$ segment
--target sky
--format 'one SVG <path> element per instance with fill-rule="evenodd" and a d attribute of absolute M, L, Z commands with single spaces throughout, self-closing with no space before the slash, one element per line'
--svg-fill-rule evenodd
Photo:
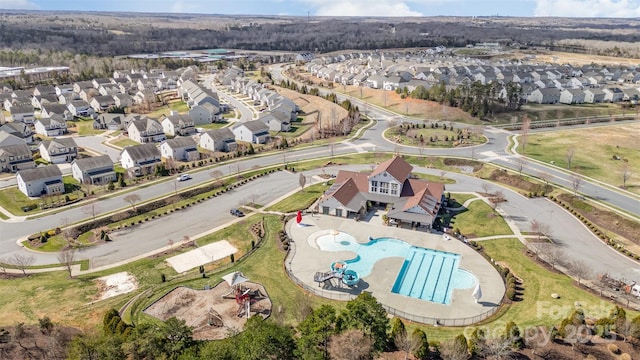
<path fill-rule="evenodd" d="M 640 0 L 0 0 L 0 9 L 61 10 L 148 12 L 181 13 L 266 15 L 321 16 L 495 16 L 521 16 L 525 17 L 540 16 L 581 17 L 624 17 L 629 18 L 640 17 Z"/>

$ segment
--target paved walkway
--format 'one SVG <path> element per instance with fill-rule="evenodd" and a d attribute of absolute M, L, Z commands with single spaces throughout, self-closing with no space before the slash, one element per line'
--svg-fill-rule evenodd
<path fill-rule="evenodd" d="M 345 299 L 345 294 L 356 295 L 365 290 L 371 292 L 381 304 L 408 314 L 416 319 L 421 317 L 445 320 L 478 317 L 491 310 L 499 304 L 505 291 L 503 281 L 492 265 L 470 247 L 457 240 L 446 241 L 441 234 L 435 234 L 393 227 L 384 226 L 378 214 L 370 214 L 370 220 L 357 222 L 354 220 L 322 215 L 306 215 L 303 219 L 304 226 L 300 227 L 290 222 L 287 227 L 289 233 L 295 244 L 295 255 L 291 258 L 290 266 L 292 273 L 309 288 L 318 288 L 324 297 Z M 320 289 L 314 281 L 314 273 L 319 272 L 327 272 L 334 261 L 352 259 L 357 255 L 350 252 L 322 252 L 314 243 L 318 236 L 327 234 L 332 230 L 338 230 L 352 236 L 360 243 L 366 243 L 371 235 L 375 238 L 388 237 L 399 239 L 416 246 L 461 254 L 460 267 L 473 273 L 480 282 L 483 296 L 477 305 L 471 295 L 474 288 L 453 290 L 451 303 L 446 305 L 395 294 L 390 291 L 405 259 L 398 257 L 385 258 L 376 262 L 370 275 L 363 278 L 356 288 L 341 287 L 326 285 Z"/>

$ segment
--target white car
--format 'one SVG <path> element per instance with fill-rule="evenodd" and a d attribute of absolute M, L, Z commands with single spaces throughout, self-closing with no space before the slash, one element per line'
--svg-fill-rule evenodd
<path fill-rule="evenodd" d="M 190 178 L 192 177 L 188 174 L 182 174 L 178 176 L 177 181 L 184 181 L 192 179 Z"/>

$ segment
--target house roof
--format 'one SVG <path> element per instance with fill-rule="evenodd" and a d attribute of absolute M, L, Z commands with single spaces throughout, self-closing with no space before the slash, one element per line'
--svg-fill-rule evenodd
<path fill-rule="evenodd" d="M 17 114 L 33 114 L 34 110 L 33 106 L 29 104 L 30 105 L 15 105 L 10 108 L 10 113 L 14 115 Z"/>
<path fill-rule="evenodd" d="M 402 183 L 408 178 L 413 168 L 409 163 L 400 156 L 396 155 L 391 159 L 384 162 L 377 166 L 371 174 L 372 177 L 386 171 L 399 182 Z"/>
<path fill-rule="evenodd" d="M 166 140 L 162 143 L 169 145 L 168 146 L 173 149 L 180 148 L 196 148 L 197 145 L 194 139 L 190 137 L 177 137 L 175 138 Z"/>
<path fill-rule="evenodd" d="M 20 137 L 15 135 L 8 131 L 2 128 L 5 126 L 1 127 L 0 128 L 0 148 L 5 146 L 21 144 L 25 144 L 25 140 Z"/>
<path fill-rule="evenodd" d="M 23 141 L 20 143 L 10 143 L 6 145 L 0 142 L 0 155 L 5 154 L 12 156 L 31 156 L 31 151 L 28 145 Z"/>
<path fill-rule="evenodd" d="M 22 122 L 11 122 L 7 123 L 3 124 L 5 125 L 0 126 L 0 130 L 2 130 L 8 133 L 13 134 L 19 134 L 18 137 L 21 138 L 23 134 L 30 134 L 31 130 L 30 126 Z"/>
<path fill-rule="evenodd" d="M 74 164 L 82 171 L 89 171 L 95 169 L 109 167 L 113 168 L 113 163 L 111 159 L 108 155 L 100 155 L 102 156 L 91 157 L 79 159 L 75 159 L 72 163 L 72 165 Z"/>
<path fill-rule="evenodd" d="M 77 144 L 73 138 L 57 138 L 55 139 L 47 140 L 43 140 L 41 144 L 48 151 L 58 148 L 77 148 Z"/>
<path fill-rule="evenodd" d="M 24 182 L 35 181 L 33 180 L 44 179 L 54 177 L 62 177 L 62 173 L 59 168 L 55 165 L 50 165 L 48 166 L 38 167 L 33 169 L 29 169 L 23 170 L 18 171 L 17 176 L 20 176 Z"/>
<path fill-rule="evenodd" d="M 252 120 L 254 121 L 243 122 L 238 124 L 233 127 L 233 129 L 235 129 L 241 126 L 245 127 L 250 131 L 255 134 L 259 133 L 268 132 L 269 128 L 260 120 Z"/>
<path fill-rule="evenodd" d="M 140 131 L 146 131 L 153 130 L 161 132 L 163 132 L 163 129 L 161 124 L 156 120 L 151 118 L 145 118 L 147 117 L 139 119 L 138 119 L 131 121 L 129 127 L 134 126 Z"/>
<path fill-rule="evenodd" d="M 337 183 L 329 189 L 328 194 L 330 196 L 332 196 L 345 207 L 353 211 L 357 211 L 362 204 L 366 199 L 357 185 L 355 180 L 352 178 L 350 178 L 345 181 L 341 183 Z"/>
<path fill-rule="evenodd" d="M 235 140 L 235 136 L 229 128 L 220 128 L 222 129 L 218 129 L 207 131 L 205 134 L 212 138 L 215 141 L 220 141 Z"/>
<path fill-rule="evenodd" d="M 188 116 L 180 114 L 178 114 L 174 115 L 166 116 L 165 119 L 166 120 L 170 121 L 172 124 L 177 125 L 183 124 L 188 125 L 193 125 L 193 120 Z"/>
<path fill-rule="evenodd" d="M 49 117 L 45 118 L 37 119 L 36 122 L 40 122 L 42 125 L 46 127 L 52 125 L 50 124 L 61 123 L 61 124 L 65 123 L 64 120 L 61 119 L 57 117 Z"/>
<path fill-rule="evenodd" d="M 142 159 L 160 157 L 160 153 L 156 145 L 152 143 L 147 143 L 149 144 L 144 144 L 125 147 L 120 154 L 128 153 L 132 160 L 136 161 Z"/>
<path fill-rule="evenodd" d="M 49 104 L 44 104 L 42 105 L 42 109 L 48 113 L 49 115 L 54 114 L 64 114 L 68 109 L 66 105 L 55 103 L 47 103 Z"/>

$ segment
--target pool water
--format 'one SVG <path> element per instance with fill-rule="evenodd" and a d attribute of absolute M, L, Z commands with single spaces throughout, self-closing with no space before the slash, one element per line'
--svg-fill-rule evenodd
<path fill-rule="evenodd" d="M 348 269 L 356 271 L 362 279 L 371 273 L 373 266 L 378 260 L 389 257 L 400 257 L 405 259 L 390 292 L 442 304 L 450 304 L 452 289 L 465 289 L 474 287 L 477 281 L 473 274 L 465 270 L 459 268 L 460 255 L 453 253 L 413 246 L 401 240 L 390 238 L 382 238 L 372 239 L 366 244 L 358 244 L 352 236 L 343 232 L 320 236 L 315 240 L 318 247 L 324 251 L 349 251 L 355 253 L 356 257 L 346 261 Z"/>

